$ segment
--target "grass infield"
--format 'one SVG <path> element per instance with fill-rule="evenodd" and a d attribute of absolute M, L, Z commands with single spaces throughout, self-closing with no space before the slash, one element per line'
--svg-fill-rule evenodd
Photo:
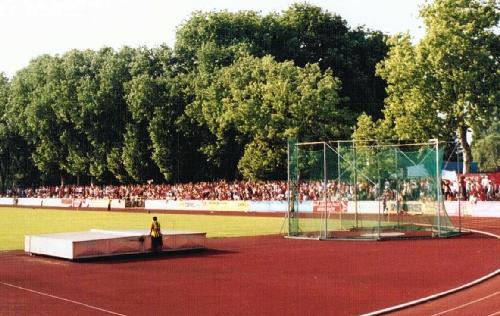
<path fill-rule="evenodd" d="M 66 232 L 86 231 L 93 228 L 102 229 L 148 229 L 153 216 L 157 216 L 163 229 L 175 229 L 207 232 L 208 238 L 219 237 L 252 236 L 277 234 L 287 229 L 284 217 L 235 216 L 172 214 L 119 212 L 97 211 L 86 211 L 26 208 L 0 208 L 0 251 L 24 249 L 24 235 Z"/>

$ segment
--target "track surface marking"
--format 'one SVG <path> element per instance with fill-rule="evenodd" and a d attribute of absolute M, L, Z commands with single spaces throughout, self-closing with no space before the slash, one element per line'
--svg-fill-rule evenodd
<path fill-rule="evenodd" d="M 20 290 L 25 291 L 44 296 L 54 299 L 63 301 L 78 305 L 79 305 L 95 310 L 109 314 L 122 316 L 126 316 L 126 315 L 114 312 L 101 308 L 87 304 L 73 300 L 46 293 L 26 288 L 3 282 L 0 282 L 0 284 L 14 288 Z"/>
<path fill-rule="evenodd" d="M 389 315 L 407 316 L 428 315 L 482 315 L 486 316 L 493 315 L 500 313 L 500 274 L 491 279 L 469 288 L 448 296 L 403 310 L 394 313 Z"/>
<path fill-rule="evenodd" d="M 206 251 L 138 257 L 112 258 L 79 262 L 61 261 L 66 264 L 49 264 L 50 261 L 61 262 L 60 258 L 30 257 L 21 251 L 0 254 L 0 281 L 6 283 L 102 308 L 117 313 L 129 315 L 171 314 L 176 315 L 297 315 L 311 314 L 357 315 L 399 304 L 457 287 L 494 271 L 500 267 L 500 241 L 473 234 L 462 238 L 450 239 L 368 242 L 358 243 L 338 241 L 292 240 L 277 236 L 208 239 Z M 55 315 L 74 314 L 90 315 L 98 311 L 65 301 L 48 299 L 44 296 L 0 285 L 0 296 L 5 304 L 0 304 L 0 315 Z"/>
<path fill-rule="evenodd" d="M 490 276 L 485 276 L 480 279 L 486 279 L 487 283 L 482 281 L 470 287 L 466 285 L 464 285 L 456 290 L 451 290 L 435 295 L 437 298 L 430 297 L 420 299 L 418 304 L 407 303 L 409 306 L 404 309 L 398 309 L 390 314 L 399 315 L 414 315 L 431 314 L 432 311 L 437 313 L 432 316 L 446 314 L 452 311 L 456 314 L 461 315 L 483 315 L 491 316 L 500 314 L 500 300 L 497 295 L 500 293 L 498 290 L 492 294 L 484 294 L 500 289 L 500 276 L 497 275 L 500 269 L 493 273 L 493 281 L 489 281 Z M 461 219 L 462 223 L 461 227 L 466 231 L 477 233 L 494 238 L 500 239 L 500 219 L 496 218 L 478 218 L 466 217 Z M 469 298 L 464 298 L 461 291 L 465 291 L 477 299 Z M 458 228 L 458 219 L 455 217 L 451 219 Z M 486 311 L 499 309 L 491 315 Z M 479 305 L 477 303 L 488 300 L 488 303 Z M 447 310 L 436 312 L 444 308 L 448 308 Z M 372 313 L 376 315 L 377 311 Z M 390 306 L 387 310 L 391 310 Z"/>

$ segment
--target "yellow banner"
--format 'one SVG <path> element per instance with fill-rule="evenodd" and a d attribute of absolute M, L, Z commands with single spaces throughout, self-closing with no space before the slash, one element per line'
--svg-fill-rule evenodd
<path fill-rule="evenodd" d="M 175 210 L 181 210 L 204 211 L 227 211 L 246 212 L 250 209 L 250 205 L 249 201 L 228 201 L 206 200 L 179 200 L 175 201 L 167 201 L 166 205 L 166 209 Z"/>
<path fill-rule="evenodd" d="M 203 205 L 203 208 L 208 211 L 228 211 L 247 212 L 249 209 L 249 202 L 247 201 L 225 201 L 209 200 L 205 200 L 207 201 L 202 201 Z"/>

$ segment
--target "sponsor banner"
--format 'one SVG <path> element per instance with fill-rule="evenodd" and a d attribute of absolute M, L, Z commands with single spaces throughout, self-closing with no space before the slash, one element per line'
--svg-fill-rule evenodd
<path fill-rule="evenodd" d="M 306 200 L 308 201 L 302 201 L 295 205 L 295 210 L 296 212 L 307 213 L 312 213 L 313 211 L 313 204 L 314 202 L 310 200 Z"/>
<path fill-rule="evenodd" d="M 204 210 L 203 205 L 201 200 L 185 200 L 187 201 L 179 200 L 145 200 L 145 208 L 155 210 L 179 210 L 186 211 L 184 210 L 200 211 Z"/>
<path fill-rule="evenodd" d="M 0 198 L 0 205 L 4 205 L 13 206 L 15 203 L 15 199 L 13 198 Z"/>
<path fill-rule="evenodd" d="M 247 212 L 249 209 L 249 201 L 223 201 L 211 200 L 207 200 L 205 201 L 201 201 L 203 202 L 203 206 L 209 211 L 228 211 Z"/>
<path fill-rule="evenodd" d="M 198 211 L 228 211 L 251 212 L 287 212 L 288 209 L 286 201 L 224 201 L 188 200 L 184 201 L 174 200 L 145 200 L 145 209 L 169 210 Z M 301 212 L 312 212 L 312 201 L 301 202 L 299 207 Z"/>
<path fill-rule="evenodd" d="M 249 201 L 249 211 L 252 212 L 287 212 L 288 210 L 288 202 L 284 201 Z"/>
<path fill-rule="evenodd" d="M 438 202 L 432 201 L 430 202 L 420 202 L 422 206 L 422 212 L 427 215 L 435 215 L 438 209 Z M 419 203 L 418 201 L 417 203 Z"/>
<path fill-rule="evenodd" d="M 318 212 L 325 212 L 336 213 L 347 212 L 348 201 L 327 201 L 329 202 L 321 201 L 316 201 L 314 202 L 313 203 L 313 213 Z"/>
<path fill-rule="evenodd" d="M 460 205 L 458 201 L 445 201 L 445 208 L 448 215 L 453 216 L 459 216 L 459 214 L 462 216 L 485 217 L 500 217 L 500 201 L 479 201 L 475 203 L 468 201 L 460 201 Z"/>
<path fill-rule="evenodd" d="M 450 216 L 458 216 L 459 214 L 459 206 L 458 202 L 452 201 L 446 201 L 444 202 L 446 213 Z M 460 211 L 461 215 L 464 215 L 464 208 L 465 204 L 462 200 L 462 202 L 460 202 Z"/>
<path fill-rule="evenodd" d="M 163 210 L 167 209 L 167 201 L 165 200 L 145 200 L 145 209 L 158 210 Z"/>
<path fill-rule="evenodd" d="M 125 204 L 125 200 L 121 199 L 112 199 L 111 202 L 111 208 L 114 209 L 124 209 L 126 207 Z"/>
<path fill-rule="evenodd" d="M 356 205 L 357 207 L 357 211 L 360 213 L 374 214 L 378 214 L 379 213 L 379 209 L 380 207 L 380 212 L 382 212 L 382 207 L 381 203 L 378 202 L 380 201 L 358 201 L 356 202 L 352 201 L 348 201 L 347 208 L 347 213 L 355 213 L 356 211 Z"/>
<path fill-rule="evenodd" d="M 72 202 L 72 207 L 81 207 L 82 205 L 82 203 L 83 199 L 73 199 Z"/>
<path fill-rule="evenodd" d="M 227 201 L 205 200 L 186 200 L 182 201 L 167 201 L 167 209 L 176 210 L 209 211 L 237 211 L 244 212 L 248 211 L 248 201 Z"/>
<path fill-rule="evenodd" d="M 166 203 L 165 208 L 167 210 L 180 210 L 184 211 L 187 210 L 198 211 L 202 211 L 204 210 L 202 204 L 203 201 L 199 200 L 166 200 L 165 203 Z"/>
<path fill-rule="evenodd" d="M 44 198 L 42 202 L 42 206 L 47 207 L 63 207 L 62 200 L 59 198 Z"/>
<path fill-rule="evenodd" d="M 61 198 L 61 203 L 63 207 L 72 207 L 73 203 L 73 199 L 71 198 L 63 198 L 62 200 Z"/>
<path fill-rule="evenodd" d="M 89 200 L 85 199 L 77 198 L 73 199 L 72 200 L 72 207 L 79 208 L 85 207 L 89 207 Z"/>
<path fill-rule="evenodd" d="M 347 209 L 347 213 L 356 213 L 356 203 L 357 205 L 357 213 L 369 214 L 388 213 L 397 214 L 397 205 L 395 201 L 387 201 L 384 206 L 384 201 L 348 201 Z M 434 202 L 406 201 L 400 206 L 400 210 L 409 214 L 417 215 L 420 214 L 429 214 L 431 215 L 436 213 L 436 203 Z"/>
<path fill-rule="evenodd" d="M 474 217 L 499 217 L 500 219 L 500 202 L 498 201 L 482 201 L 480 202 L 473 203 L 471 202 L 467 202 L 471 208 L 471 215 Z"/>
<path fill-rule="evenodd" d="M 500 217 L 500 201 L 481 201 L 474 203 L 467 201 L 460 201 L 460 212 L 461 216 L 486 217 Z M 424 214 L 431 215 L 436 214 L 436 202 L 406 201 L 402 207 L 403 211 L 413 215 Z M 375 214 L 379 212 L 379 201 L 357 201 L 359 213 Z M 458 201 L 445 201 L 444 203 L 446 212 L 450 216 L 459 216 L 459 208 Z M 355 213 L 355 201 L 348 201 L 347 213 Z M 387 207 L 389 212 L 393 212 L 396 204 L 389 201 Z M 380 211 L 383 212 L 382 208 L 384 204 L 380 203 Z"/>
<path fill-rule="evenodd" d="M 195 211 L 227 211 L 250 212 L 288 212 L 288 206 L 286 201 L 220 201 L 188 200 L 184 201 L 164 200 L 145 200 L 145 209 Z M 65 199 L 19 198 L 17 206 L 48 207 L 103 208 L 108 208 L 109 199 Z M 468 201 L 460 201 L 460 212 L 462 216 L 485 217 L 500 217 L 500 201 L 479 201 L 475 203 Z M 406 201 L 403 206 L 403 211 L 413 214 L 436 214 L 436 202 Z M 376 214 L 380 211 L 383 212 L 383 203 L 379 201 L 357 201 L 357 208 L 359 213 Z M 330 212 L 340 212 L 355 213 L 355 201 L 343 202 L 330 202 L 328 206 Z M 298 206 L 298 212 L 324 212 L 324 202 L 302 201 Z M 449 216 L 459 216 L 458 201 L 444 201 L 445 208 Z M 110 206 L 115 209 L 125 208 L 125 200 L 113 199 Z M 0 205 L 15 205 L 15 198 L 0 198 Z M 387 211 L 391 212 L 395 211 L 395 202 L 387 201 Z"/>
<path fill-rule="evenodd" d="M 108 208 L 110 201 L 109 199 L 95 199 L 89 201 L 88 207 L 93 208 Z"/>
<path fill-rule="evenodd" d="M 473 209 L 475 204 L 474 203 L 470 203 L 467 201 L 460 201 L 460 203 L 457 201 L 446 201 L 444 202 L 446 213 L 450 216 L 471 216 L 473 212 Z"/>
<path fill-rule="evenodd" d="M 36 206 L 40 207 L 43 206 L 43 199 L 41 198 L 19 198 L 17 204 L 17 205 L 22 206 Z"/>
<path fill-rule="evenodd" d="M 298 212 L 305 212 L 312 213 L 313 211 L 313 201 L 303 201 L 298 204 Z"/>

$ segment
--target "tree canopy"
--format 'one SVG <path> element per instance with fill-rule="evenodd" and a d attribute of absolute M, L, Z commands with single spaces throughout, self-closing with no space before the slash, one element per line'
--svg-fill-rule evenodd
<path fill-rule="evenodd" d="M 480 169 L 484 171 L 500 171 L 500 122 L 498 121 L 493 123 L 488 129 L 478 134 L 473 144 L 473 152 L 474 160 L 478 162 Z"/>
<path fill-rule="evenodd" d="M 178 30 L 176 39 L 175 50 L 186 69 L 197 69 L 210 72 L 214 67 L 222 67 L 230 65 L 238 56 L 242 50 L 256 57 L 271 55 L 279 62 L 291 60 L 299 67 L 303 67 L 307 64 L 317 63 L 322 71 L 329 69 L 342 81 L 342 88 L 339 92 L 344 105 L 349 106 L 352 111 L 358 114 L 365 112 L 379 118 L 385 95 L 384 89 L 385 85 L 384 81 L 374 75 L 375 65 L 385 56 L 387 49 L 382 32 L 366 30 L 362 28 L 351 29 L 343 18 L 336 14 L 324 10 L 319 7 L 305 3 L 295 3 L 280 14 L 274 13 L 263 16 L 253 11 L 227 12 L 195 12 Z"/>
<path fill-rule="evenodd" d="M 499 70 L 499 35 L 493 30 L 498 24 L 500 14 L 494 0 L 483 1 L 475 0 L 436 0 L 424 6 L 420 12 L 427 29 L 424 38 L 414 46 L 406 33 L 391 37 L 388 42 L 390 48 L 388 55 L 377 67 L 377 73 L 388 83 L 383 119 L 378 122 L 378 137 L 398 139 L 424 139 L 437 138 L 447 140 L 459 139 L 464 152 L 464 163 L 468 168 L 468 164 L 472 159 L 470 147 L 466 135 L 468 130 L 477 133 L 499 119 L 498 105 L 500 93 Z M 358 137 L 366 135 L 371 125 L 363 116 L 358 122 L 358 127 L 354 135 Z"/>
<path fill-rule="evenodd" d="M 435 0 L 420 11 L 427 27 L 426 36 L 415 46 L 408 35 L 400 34 L 388 39 L 380 32 L 360 28 L 352 29 L 342 17 L 307 3 L 295 4 L 282 12 L 263 15 L 254 11 L 226 12 L 196 12 L 178 28 L 174 50 L 166 46 L 91 50 L 72 50 L 60 55 L 42 55 L 35 58 L 10 80 L 2 74 L 0 78 L 0 190 L 8 186 L 67 183 L 142 183 L 148 180 L 175 182 L 242 178 L 254 180 L 284 178 L 286 174 L 286 144 L 289 137 L 305 140 L 325 140 L 350 138 L 354 127 L 354 137 L 358 139 L 416 139 L 465 137 L 464 132 L 470 129 L 482 137 L 477 150 L 481 158 L 492 148 L 492 138 L 482 132 L 498 118 L 499 77 L 498 35 L 494 32 L 499 16 L 493 0 Z M 462 142 L 466 153 L 470 154 L 469 144 Z M 482 165 L 492 168 L 486 160 Z"/>
<path fill-rule="evenodd" d="M 260 58 L 248 56 L 239 59 L 229 67 L 225 67 L 205 78 L 197 87 L 196 98 L 187 108 L 187 115 L 191 117 L 201 126 L 206 126 L 214 137 L 214 141 L 202 147 L 202 151 L 219 165 L 227 163 L 226 158 L 236 147 L 242 151 L 241 158 L 237 161 L 238 169 L 245 178 L 261 179 L 276 176 L 284 177 L 286 157 L 286 140 L 290 137 L 299 137 L 303 139 L 314 139 L 337 138 L 350 132 L 349 126 L 353 123 L 353 114 L 341 105 L 339 95 L 340 81 L 332 76 L 331 70 L 323 73 L 317 64 L 308 64 L 304 67 L 295 66 L 292 62 L 277 63 L 270 55 Z"/>

